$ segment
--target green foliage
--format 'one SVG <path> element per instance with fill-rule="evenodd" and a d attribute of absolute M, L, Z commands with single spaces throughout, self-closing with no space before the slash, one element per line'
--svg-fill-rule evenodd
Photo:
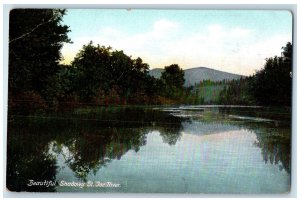
<path fill-rule="evenodd" d="M 10 12 L 9 53 L 9 84 L 10 92 L 15 93 L 26 90 L 34 90 L 46 97 L 47 95 L 47 87 L 53 83 L 48 80 L 57 73 L 59 68 L 58 64 L 61 58 L 60 50 L 62 47 L 64 42 L 70 42 L 70 40 L 67 36 L 69 26 L 61 25 L 62 18 L 65 13 L 65 10 L 42 9 L 15 9 Z"/>
<path fill-rule="evenodd" d="M 163 73 L 162 71 L 161 80 L 164 87 L 164 95 L 170 98 L 177 99 L 175 98 L 180 98 L 183 93 L 183 86 L 185 81 L 184 76 L 184 72 L 177 64 L 173 64 L 169 66 L 167 66 L 165 67 Z"/>
<path fill-rule="evenodd" d="M 101 84 L 103 89 L 107 91 L 109 88 L 111 80 L 109 73 L 110 62 L 111 52 L 111 48 L 98 45 L 94 46 L 91 41 L 89 44 L 83 46 L 83 47 L 76 56 L 72 62 L 71 67 L 72 65 L 72 71 L 74 71 L 74 77 L 72 82 L 73 86 L 72 87 L 75 92 L 79 95 L 80 99 L 86 102 L 91 100 L 95 96 L 99 90 Z M 103 82 L 108 81 L 110 82 Z"/>
<path fill-rule="evenodd" d="M 276 56 L 272 58 L 267 58 L 264 68 L 256 73 L 251 80 L 251 92 L 254 96 L 258 104 L 262 105 L 285 106 L 291 106 L 292 81 L 291 75 L 292 73 L 292 45 L 289 41 L 283 49 L 282 47 L 283 51 L 281 57 Z"/>
<path fill-rule="evenodd" d="M 110 47 L 95 45 L 91 42 L 83 46 L 70 65 L 59 65 L 61 58 L 60 50 L 64 43 L 71 42 L 67 35 L 69 27 L 61 24 L 62 18 L 65 14 L 65 10 L 55 9 L 15 9 L 10 12 L 9 53 L 9 109 L 22 113 L 27 113 L 26 109 L 30 113 L 63 110 L 73 110 L 84 105 L 102 105 L 151 104 L 230 104 L 291 106 L 292 43 L 288 43 L 283 47 L 282 57 L 267 58 L 264 68 L 252 76 L 238 80 L 214 82 L 209 80 L 200 82 L 192 87 L 184 88 L 184 72 L 176 63 L 165 67 L 159 80 L 149 75 L 149 66 L 139 57 L 135 59 L 119 50 L 114 50 Z"/>
<path fill-rule="evenodd" d="M 255 103 L 254 99 L 249 90 L 249 84 L 250 78 L 242 78 L 238 80 L 234 80 L 225 82 L 225 85 L 223 89 L 219 94 L 218 101 L 219 104 L 232 105 L 251 105 L 255 104 Z"/>
<path fill-rule="evenodd" d="M 12 110 L 10 112 L 14 114 L 20 114 L 37 113 L 42 114 L 40 113 L 45 113 L 48 109 L 48 103 L 42 98 L 40 94 L 39 94 L 34 91 L 26 91 L 18 94 L 18 98 L 14 99 L 9 101 L 10 110 Z"/>
<path fill-rule="evenodd" d="M 185 81 L 184 76 L 184 72 L 177 64 L 173 64 L 169 66 L 167 66 L 165 67 L 163 72 L 162 73 L 161 78 L 165 85 L 174 87 L 178 89 L 181 89 L 183 86 Z"/>
<path fill-rule="evenodd" d="M 198 104 L 214 104 L 218 102 L 220 92 L 226 84 L 225 81 L 219 81 L 203 80 L 205 81 L 200 81 L 200 82 L 194 85 L 193 89 L 194 93 L 198 98 Z"/>
<path fill-rule="evenodd" d="M 95 45 L 91 42 L 84 46 L 77 55 L 72 63 L 72 71 L 75 71 L 72 90 L 79 96 L 81 101 L 88 103 L 107 104 L 115 104 L 138 103 L 138 102 L 145 103 L 153 102 L 149 98 L 152 96 L 155 98 L 154 94 L 157 88 L 157 84 L 156 79 L 148 75 L 149 69 L 149 65 L 143 62 L 141 58 L 133 59 L 122 51 L 114 50 L 110 47 Z"/>
<path fill-rule="evenodd" d="M 13 102 L 16 99 L 25 99 L 20 96 L 24 92 L 31 92 L 32 96 L 41 99 L 47 100 L 47 103 L 51 105 L 48 101 L 55 99 L 57 90 L 54 86 L 58 83 L 57 76 L 60 70 L 59 63 L 61 59 L 60 49 L 61 49 L 64 43 L 71 42 L 67 35 L 69 31 L 68 26 L 61 24 L 62 18 L 65 14 L 65 10 L 47 9 L 15 9 L 10 12 L 9 37 L 9 104 Z"/>
<path fill-rule="evenodd" d="M 219 104 L 237 104 L 252 105 L 275 106 L 291 106 L 292 80 L 291 76 L 292 74 L 292 45 L 289 41 L 283 49 L 281 57 L 276 56 L 272 58 L 267 58 L 265 63 L 264 68 L 259 71 L 254 75 L 244 79 L 229 81 L 221 92 L 219 98 Z"/>

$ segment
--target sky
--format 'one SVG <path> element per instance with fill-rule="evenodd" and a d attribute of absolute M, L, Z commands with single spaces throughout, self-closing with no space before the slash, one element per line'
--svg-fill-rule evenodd
<path fill-rule="evenodd" d="M 178 64 L 182 69 L 186 69 L 196 67 L 206 67 L 237 74 L 247 75 L 251 75 L 264 66 L 265 59 L 276 55 L 280 56 L 282 47 L 289 41 L 292 42 L 292 15 L 289 11 L 269 10 L 169 10 L 132 9 L 130 10 L 123 9 L 69 9 L 63 19 L 62 24 L 68 25 L 71 31 L 68 35 L 74 43 L 64 45 L 62 49 L 63 63 L 69 64 L 83 46 L 91 41 L 96 45 L 110 46 L 115 50 L 123 50 L 125 54 L 129 55 L 133 58 L 141 57 L 144 61 L 150 65 L 150 69 L 157 68 L 161 68 L 173 64 Z"/>

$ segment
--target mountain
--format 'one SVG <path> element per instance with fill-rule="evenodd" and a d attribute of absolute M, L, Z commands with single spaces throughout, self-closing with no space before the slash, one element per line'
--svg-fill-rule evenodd
<path fill-rule="evenodd" d="M 152 69 L 149 71 L 149 75 L 155 77 L 153 78 L 158 78 L 156 79 L 160 78 L 162 73 L 164 69 L 160 68 L 154 68 L 156 69 Z"/>
<path fill-rule="evenodd" d="M 201 81 L 206 80 L 217 81 L 228 80 L 232 80 L 239 79 L 245 77 L 245 76 L 240 75 L 212 69 L 211 68 L 201 67 L 195 67 L 197 68 L 193 68 L 184 70 L 185 76 L 185 86 L 190 86 L 200 82 Z M 158 68 L 149 71 L 150 75 L 156 78 L 160 78 L 161 75 L 164 69 Z"/>

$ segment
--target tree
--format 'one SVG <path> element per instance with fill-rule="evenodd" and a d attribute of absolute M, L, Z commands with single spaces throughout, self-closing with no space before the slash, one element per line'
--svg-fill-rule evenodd
<path fill-rule="evenodd" d="M 16 96 L 22 92 L 27 91 L 33 91 L 41 95 L 45 99 L 53 99 L 53 95 L 48 94 L 48 89 L 53 83 L 53 79 L 59 71 L 59 63 L 62 57 L 60 53 L 63 43 L 67 43 L 71 42 L 67 35 L 70 30 L 68 26 L 61 24 L 62 18 L 66 11 L 58 9 L 15 9 L 10 12 L 9 37 L 9 92 L 12 97 Z"/>
<path fill-rule="evenodd" d="M 284 58 L 289 60 L 290 61 L 291 61 L 292 55 L 292 45 L 289 41 L 284 48 L 283 46 L 282 49 L 283 50 L 282 54 Z"/>
<path fill-rule="evenodd" d="M 219 104 L 232 105 L 251 105 L 255 104 L 254 98 L 253 97 L 249 89 L 249 84 L 252 78 L 251 77 L 247 77 L 245 78 L 240 78 L 239 80 L 235 80 L 227 81 L 228 82 L 223 81 L 224 85 L 225 84 L 223 88 L 220 92 L 218 96 L 218 102 Z"/>
<path fill-rule="evenodd" d="M 133 61 L 130 56 L 128 56 L 122 51 L 120 51 L 116 50 L 112 52 L 110 60 L 111 62 L 110 76 L 111 86 L 118 86 L 119 90 L 119 92 L 123 97 L 128 95 L 132 93 L 133 88 L 132 81 L 136 77 L 134 73 Z"/>
<path fill-rule="evenodd" d="M 143 61 L 139 56 L 137 59 L 133 60 L 134 65 L 134 69 L 137 71 L 145 73 L 148 73 L 149 71 L 149 65 L 147 63 L 143 63 Z"/>
<path fill-rule="evenodd" d="M 184 76 L 184 72 L 177 64 L 173 64 L 169 66 L 167 66 L 165 67 L 163 73 L 162 71 L 161 79 L 165 87 L 165 96 L 172 98 L 178 98 L 178 97 L 181 93 L 183 89 L 184 82 L 185 82 Z"/>
<path fill-rule="evenodd" d="M 267 58 L 263 69 L 257 72 L 252 79 L 251 86 L 251 90 L 258 104 L 262 105 L 285 106 L 291 106 L 292 81 L 291 75 L 292 69 L 292 45 L 289 41 L 283 49 L 282 47 L 283 52 L 281 57 L 276 56 L 272 58 Z"/>
<path fill-rule="evenodd" d="M 112 104 L 140 103 L 144 103 L 148 101 L 149 96 L 153 95 L 155 91 L 155 79 L 148 75 L 149 65 L 143 62 L 141 58 L 133 59 L 122 51 L 114 50 L 110 47 L 95 45 L 91 42 L 88 44 L 83 46 L 72 62 L 72 68 L 75 73 L 74 81 L 72 82 L 74 85 L 74 90 L 79 96 L 82 101 L 90 103 L 95 102 L 101 104 L 108 102 Z M 104 101 L 102 100 L 108 98 Z"/>
<path fill-rule="evenodd" d="M 183 87 L 185 81 L 184 77 L 184 73 L 182 69 L 176 64 L 171 64 L 173 65 L 168 66 L 167 65 L 162 73 L 161 78 L 164 82 L 165 84 L 169 86 L 173 86 L 180 89 L 181 88 Z"/>
<path fill-rule="evenodd" d="M 96 95 L 99 90 L 103 90 L 108 91 L 111 87 L 111 82 L 114 82 L 110 76 L 110 71 L 112 71 L 110 60 L 111 54 L 111 47 L 106 47 L 98 45 L 94 46 L 92 41 L 85 45 L 84 45 L 71 63 L 75 76 L 72 82 L 73 86 L 73 90 L 78 94 L 82 101 L 90 102 L 92 98 Z"/>

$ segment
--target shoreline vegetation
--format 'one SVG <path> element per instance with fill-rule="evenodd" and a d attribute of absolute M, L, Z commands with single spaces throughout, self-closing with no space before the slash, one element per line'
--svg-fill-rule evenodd
<path fill-rule="evenodd" d="M 67 10 L 51 9 L 15 9 L 10 12 L 9 37 L 9 65 L 6 182 L 7 190 L 18 192 L 91 192 L 154 193 L 158 192 L 171 193 L 246 193 L 284 193 L 289 191 L 291 175 L 291 132 L 292 44 L 288 42 L 282 49 L 282 56 L 267 58 L 264 67 L 254 75 L 235 80 L 199 80 L 191 86 L 186 86 L 184 72 L 178 64 L 171 64 L 165 67 L 158 79 L 149 74 L 150 67 L 140 58 L 133 58 L 122 51 L 90 42 L 83 46 L 69 66 L 61 64 L 62 58 L 60 51 L 65 43 L 71 43 L 69 26 L 62 24 L 64 15 L 67 15 Z M 82 188 L 70 187 L 54 182 L 65 182 L 76 183 L 94 182 L 100 186 Z M 103 185 L 106 181 L 120 185 L 117 189 Z"/>
<path fill-rule="evenodd" d="M 91 41 L 82 47 L 70 65 L 59 64 L 62 59 L 60 51 L 64 43 L 71 43 L 71 39 L 68 37 L 69 27 L 61 24 L 63 16 L 67 14 L 66 10 L 54 9 L 15 9 L 10 12 L 9 53 L 9 77 L 8 108 L 9 115 L 40 114 L 55 112 L 75 111 L 77 109 L 94 106 L 133 106 L 180 105 L 241 105 L 260 106 L 291 107 L 292 80 L 292 45 L 289 41 L 282 49 L 282 55 L 266 59 L 264 67 L 253 75 L 235 80 L 212 81 L 208 80 L 202 80 L 189 87 L 185 87 L 184 71 L 176 63 L 165 67 L 159 79 L 149 75 L 150 66 L 139 57 L 135 59 L 127 55 L 121 50 L 115 50 L 111 47 L 96 45 Z"/>

